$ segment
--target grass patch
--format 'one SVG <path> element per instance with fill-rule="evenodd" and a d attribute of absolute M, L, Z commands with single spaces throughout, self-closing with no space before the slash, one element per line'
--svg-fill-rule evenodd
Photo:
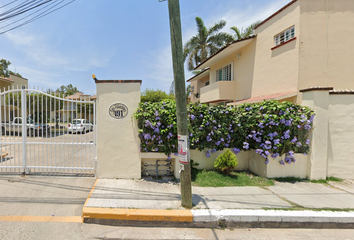
<path fill-rule="evenodd" d="M 314 180 L 305 179 L 301 178 L 291 177 L 286 177 L 282 178 L 274 178 L 272 179 L 278 182 L 286 182 L 290 183 L 303 182 L 309 182 L 314 183 L 327 184 L 331 181 L 337 182 L 341 182 L 344 180 L 339 178 L 333 177 L 327 177 L 326 179 Z"/>
<path fill-rule="evenodd" d="M 222 174 L 216 171 L 212 170 L 198 170 L 195 178 L 192 182 L 193 186 L 208 187 L 218 187 L 241 186 L 260 186 L 258 187 L 267 186 L 271 186 L 275 184 L 271 179 L 267 179 L 262 177 L 259 177 L 247 172 L 232 172 L 227 175 L 226 174 Z"/>

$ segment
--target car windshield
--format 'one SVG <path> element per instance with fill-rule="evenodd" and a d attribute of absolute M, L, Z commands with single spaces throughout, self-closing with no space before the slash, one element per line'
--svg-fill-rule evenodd
<path fill-rule="evenodd" d="M 74 120 L 73 119 L 72 124 L 81 124 L 81 121 L 79 120 Z"/>

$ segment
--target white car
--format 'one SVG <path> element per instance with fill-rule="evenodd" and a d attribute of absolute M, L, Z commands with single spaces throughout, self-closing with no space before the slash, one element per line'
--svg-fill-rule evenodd
<path fill-rule="evenodd" d="M 76 132 L 85 133 L 88 131 L 93 131 L 93 124 L 92 124 L 86 119 L 73 119 L 68 125 L 68 127 L 67 132 L 70 133 Z"/>

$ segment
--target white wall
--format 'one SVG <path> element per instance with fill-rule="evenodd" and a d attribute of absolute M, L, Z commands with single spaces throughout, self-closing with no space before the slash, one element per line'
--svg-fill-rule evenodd
<path fill-rule="evenodd" d="M 328 176 L 333 176 L 348 179 L 354 179 L 354 109 L 354 94 L 346 95 L 330 94 L 329 101 L 329 126 L 328 149 Z"/>

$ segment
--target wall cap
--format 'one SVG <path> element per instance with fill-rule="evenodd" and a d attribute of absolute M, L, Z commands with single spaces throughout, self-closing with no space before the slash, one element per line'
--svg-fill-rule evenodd
<path fill-rule="evenodd" d="M 304 92 L 317 91 L 330 91 L 334 89 L 333 87 L 312 87 L 310 88 L 299 90 L 302 94 Z"/>
<path fill-rule="evenodd" d="M 329 94 L 354 94 L 354 90 L 349 90 L 345 89 L 347 90 L 335 90 L 329 91 Z"/>
<path fill-rule="evenodd" d="M 94 80 L 96 84 L 99 83 L 140 83 L 140 85 L 142 84 L 142 80 L 100 80 L 94 79 Z"/>

